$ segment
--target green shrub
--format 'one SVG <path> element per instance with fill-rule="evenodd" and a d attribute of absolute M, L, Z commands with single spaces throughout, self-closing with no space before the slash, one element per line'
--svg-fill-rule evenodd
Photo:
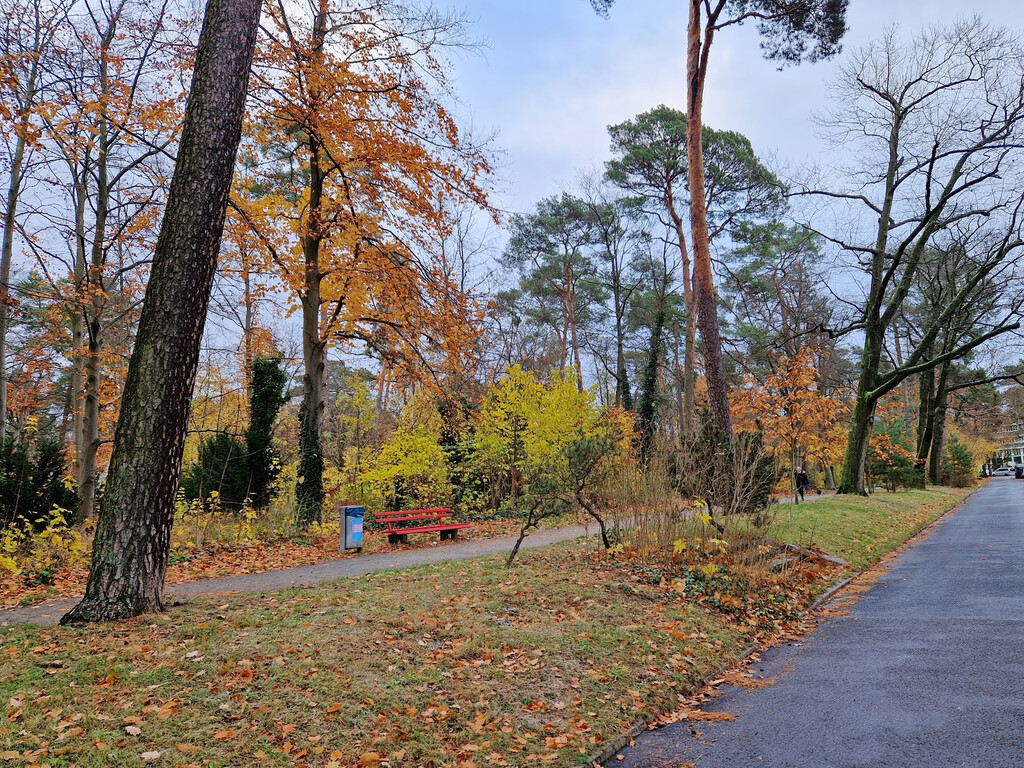
<path fill-rule="evenodd" d="M 953 435 L 946 445 L 943 467 L 943 473 L 949 486 L 957 487 L 967 487 L 972 484 L 974 475 L 974 458 L 972 452 Z"/>
<path fill-rule="evenodd" d="M 0 446 L 0 530 L 25 521 L 40 530 L 46 527 L 45 519 L 55 507 L 61 509 L 65 518 L 71 517 L 77 509 L 78 502 L 77 495 L 65 479 L 67 472 L 65 449 L 57 440 L 46 439 L 16 443 L 8 436 Z M 68 523 L 72 525 L 79 521 L 74 519 L 68 519 Z"/>

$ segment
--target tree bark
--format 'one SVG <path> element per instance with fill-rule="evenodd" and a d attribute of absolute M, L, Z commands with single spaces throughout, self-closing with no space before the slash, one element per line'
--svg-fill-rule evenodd
<path fill-rule="evenodd" d="M 858 397 L 852 417 L 852 421 L 838 489 L 838 493 L 853 493 L 866 496 L 865 469 L 868 447 L 873 421 L 875 401 Z"/>
<path fill-rule="evenodd" d="M 918 465 L 923 466 L 927 460 L 933 437 L 933 413 L 935 393 L 935 370 L 931 369 L 920 373 L 919 378 L 919 407 L 916 444 Z"/>
<path fill-rule="evenodd" d="M 683 377 L 683 401 L 681 431 L 683 436 L 687 437 L 693 434 L 696 421 L 695 389 L 696 375 L 696 350 L 697 308 L 694 295 L 690 254 L 687 247 L 683 222 L 675 208 L 675 201 L 669 185 L 666 200 L 666 206 L 676 234 L 681 257 L 684 306 L 686 317 Z"/>
<path fill-rule="evenodd" d="M 583 392 L 582 367 L 578 340 L 575 298 L 575 293 L 570 254 L 566 259 L 566 303 L 567 319 L 569 326 L 570 337 L 578 391 Z"/>
<path fill-rule="evenodd" d="M 301 242 L 304 259 L 304 291 L 301 298 L 303 327 L 303 355 L 304 359 L 303 400 L 300 410 L 299 469 L 296 487 L 296 523 L 303 528 L 322 521 L 324 463 L 321 431 L 324 408 L 325 344 L 321 336 L 320 324 L 322 273 L 320 266 L 320 254 L 322 243 L 322 208 L 325 180 L 321 164 L 321 145 L 316 135 L 311 133 L 307 140 L 309 154 L 309 211 Z M 321 53 L 325 39 L 328 17 L 322 2 L 314 21 L 312 33 L 315 51 Z"/>
<path fill-rule="evenodd" d="M 101 374 L 100 355 L 100 345 L 101 341 L 98 332 L 90 334 L 82 377 L 84 397 L 81 406 L 82 411 L 80 441 L 76 473 L 79 501 L 79 517 L 83 520 L 91 519 L 94 515 L 97 490 L 97 455 L 101 443 L 99 427 L 100 413 L 100 399 L 99 394 Z"/>
<path fill-rule="evenodd" d="M 942 485 L 946 480 L 943 474 L 943 466 L 948 386 L 948 380 L 952 365 L 948 360 L 940 368 L 939 374 L 931 409 L 931 435 L 928 474 L 929 482 L 935 485 Z"/>
<path fill-rule="evenodd" d="M 663 297 L 658 297 L 659 304 L 652 327 L 648 353 L 643 372 L 638 407 L 638 425 L 640 432 L 640 464 L 646 466 L 651 456 L 659 417 L 661 399 L 659 386 L 660 380 L 659 374 L 661 366 L 664 346 L 663 339 L 666 316 Z"/>
<path fill-rule="evenodd" d="M 236 156 L 262 0 L 208 0 L 177 160 L 128 373 L 114 443 L 107 487 L 98 521 L 86 598 L 60 620 L 63 624 L 122 619 L 163 608 L 163 592 L 188 413 Z"/>
<path fill-rule="evenodd" d="M 324 463 L 321 434 L 322 419 L 324 410 L 325 348 L 320 336 L 319 315 L 319 279 L 315 286 L 307 284 L 306 294 L 302 299 L 303 317 L 303 354 L 304 358 L 303 399 L 300 410 L 299 461 L 299 475 L 296 486 L 296 523 L 303 528 L 322 521 Z"/>
<path fill-rule="evenodd" d="M 691 245 L 693 252 L 694 276 L 694 291 L 698 323 L 703 344 L 704 369 L 711 411 L 716 425 L 723 435 L 731 437 L 732 427 L 722 349 L 710 248 L 705 183 L 705 169 L 702 140 L 702 112 L 703 92 L 706 79 L 708 50 L 712 42 L 713 29 L 708 28 L 702 41 L 702 0 L 691 0 L 688 27 L 687 96 L 688 110 L 686 132 L 691 224 Z"/>

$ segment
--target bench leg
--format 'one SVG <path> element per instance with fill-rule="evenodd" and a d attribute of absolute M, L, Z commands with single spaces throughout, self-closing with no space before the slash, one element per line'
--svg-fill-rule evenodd
<path fill-rule="evenodd" d="M 405 544 L 407 541 L 407 535 L 402 534 L 388 533 L 388 542 L 393 545 L 398 544 Z"/>

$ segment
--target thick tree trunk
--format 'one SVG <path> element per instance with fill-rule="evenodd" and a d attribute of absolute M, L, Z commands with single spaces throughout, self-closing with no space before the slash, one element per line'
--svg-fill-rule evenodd
<path fill-rule="evenodd" d="M 858 397 L 852 417 L 852 421 L 838 489 L 839 493 L 866 495 L 865 470 L 868 447 L 876 401 Z"/>
<path fill-rule="evenodd" d="M 691 0 L 688 27 L 687 87 L 688 114 L 686 132 L 691 225 L 691 245 L 693 252 L 694 276 L 694 290 L 698 324 L 703 344 L 704 369 L 711 411 L 716 425 L 723 435 L 731 436 L 732 427 L 717 308 L 717 300 L 714 284 L 707 216 L 704 162 L 702 140 L 702 106 L 708 50 L 711 44 L 711 30 L 707 30 L 707 36 L 702 42 L 702 0 Z"/>
<path fill-rule="evenodd" d="M 864 346 L 862 351 L 858 386 L 845 455 L 837 491 L 841 493 L 852 493 L 867 495 L 865 480 L 865 467 L 875 409 L 879 396 L 873 392 L 880 364 L 885 333 L 876 319 L 869 319 L 864 332 Z"/>
<path fill-rule="evenodd" d="M 64 623 L 116 620 L 163 608 L 164 584 L 187 419 L 238 144 L 262 0 L 208 0 L 175 170 L 124 390 L 106 491 L 98 521 L 86 598 L 60 620 Z"/>

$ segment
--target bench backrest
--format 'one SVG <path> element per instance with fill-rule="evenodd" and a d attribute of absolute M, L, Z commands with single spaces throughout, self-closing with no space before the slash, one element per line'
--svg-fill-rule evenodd
<path fill-rule="evenodd" d="M 439 523 L 443 522 L 444 518 L 451 517 L 451 508 L 437 508 L 433 509 L 409 510 L 400 510 L 381 512 L 374 514 L 374 521 L 385 523 L 390 527 L 392 523 L 403 522 L 419 522 L 429 520 L 435 520 Z"/>

